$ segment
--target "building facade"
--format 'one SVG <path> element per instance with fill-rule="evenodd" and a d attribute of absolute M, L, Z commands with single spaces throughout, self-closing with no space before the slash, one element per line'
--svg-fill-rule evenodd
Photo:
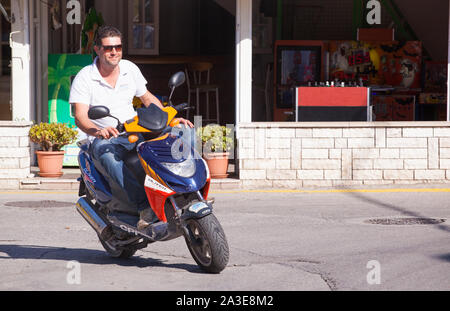
<path fill-rule="evenodd" d="M 255 27 L 262 27 L 257 13 L 265 2 L 253 0 L 211 0 L 234 16 L 234 114 L 233 118 L 238 142 L 236 165 L 240 180 L 248 186 L 286 187 L 323 186 L 387 183 L 447 182 L 450 178 L 450 168 L 448 164 L 447 122 L 413 123 L 397 122 L 349 123 L 255 122 L 255 112 L 258 108 L 255 80 L 255 63 L 259 63 L 267 46 L 256 42 L 262 38 L 255 36 Z M 167 20 L 178 12 L 180 5 L 195 4 L 195 0 L 182 2 L 176 1 L 176 7 L 169 7 L 159 1 L 123 1 L 119 0 L 73 1 L 58 0 L 54 1 L 11 0 L 8 9 L 10 30 L 7 41 L 11 49 L 11 65 L 10 120 L 0 121 L 0 188 L 20 188 L 21 181 L 30 175 L 30 165 L 34 163 L 34 151 L 27 139 L 27 130 L 33 122 L 48 121 L 48 82 L 47 78 L 48 55 L 57 50 L 64 53 L 75 53 L 83 21 L 90 5 L 104 13 L 105 22 L 115 24 L 124 29 L 128 39 L 128 45 L 139 50 L 139 42 L 134 42 L 134 36 L 139 26 L 168 31 L 173 30 Z M 158 12 L 167 12 L 159 16 L 158 25 L 134 22 L 133 10 L 140 5 L 159 5 Z M 204 50 L 201 40 L 210 36 L 207 31 L 192 29 L 193 39 L 184 43 L 185 53 Z M 270 31 L 269 58 L 273 59 L 273 41 L 282 38 L 286 24 L 299 22 L 294 20 L 283 23 L 271 22 Z M 154 47 L 163 47 L 168 53 L 178 51 L 176 44 L 160 34 L 153 45 L 146 50 L 147 55 L 159 54 Z M 298 5 L 293 1 L 279 0 L 274 2 L 277 10 L 275 16 L 280 19 L 280 8 Z M 303 10 L 316 10 L 309 3 Z M 448 3 L 441 6 L 450 14 Z M 257 49 L 262 50 L 261 55 L 254 56 Z M 198 17 L 195 12 L 188 16 Z M 291 33 L 295 34 L 297 30 L 292 28 Z M 13 160 L 14 152 L 19 155 Z M 126 18 L 123 9 L 129 13 Z M 445 45 L 450 46 L 450 38 Z M 182 40 L 182 36 L 178 35 L 177 39 Z"/>

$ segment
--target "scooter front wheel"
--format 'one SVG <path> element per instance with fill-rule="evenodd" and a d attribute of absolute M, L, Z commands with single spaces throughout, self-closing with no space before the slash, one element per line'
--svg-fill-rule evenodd
<path fill-rule="evenodd" d="M 185 234 L 186 243 L 192 256 L 201 269 L 210 273 L 220 273 L 227 265 L 229 258 L 229 249 L 225 234 L 218 220 L 213 214 L 211 214 L 199 219 L 190 219 L 186 221 L 187 234 Z"/>

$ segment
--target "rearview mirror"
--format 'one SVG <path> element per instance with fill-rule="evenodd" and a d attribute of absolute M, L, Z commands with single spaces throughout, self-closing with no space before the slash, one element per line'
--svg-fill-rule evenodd
<path fill-rule="evenodd" d="M 181 72 L 178 72 L 173 75 L 172 76 L 169 81 L 169 87 L 171 90 L 171 92 L 169 96 L 169 102 L 170 104 L 171 100 L 175 88 L 181 85 L 185 82 L 185 76 L 184 72 L 180 71 Z"/>
<path fill-rule="evenodd" d="M 185 82 L 185 76 L 184 72 L 180 71 L 181 72 L 178 72 L 173 75 L 172 76 L 169 81 L 169 88 L 172 88 L 170 89 L 177 87 L 181 85 Z"/>
<path fill-rule="evenodd" d="M 110 116 L 110 109 L 105 106 L 94 106 L 89 109 L 88 114 L 89 119 L 95 120 Z"/>

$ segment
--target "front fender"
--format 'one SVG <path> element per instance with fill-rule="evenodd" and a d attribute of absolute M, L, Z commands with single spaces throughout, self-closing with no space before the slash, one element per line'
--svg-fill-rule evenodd
<path fill-rule="evenodd" d="M 204 202 L 195 202 L 185 209 L 183 214 L 181 215 L 181 219 L 184 220 L 194 218 L 196 219 L 204 217 L 212 213 L 212 206 L 207 204 Z"/>

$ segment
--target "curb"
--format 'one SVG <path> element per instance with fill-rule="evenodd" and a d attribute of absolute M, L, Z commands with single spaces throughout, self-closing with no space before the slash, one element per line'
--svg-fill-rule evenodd
<path fill-rule="evenodd" d="M 79 183 L 75 177 L 75 179 L 55 178 L 56 179 L 48 178 L 27 178 L 19 181 L 19 190 L 74 190 L 74 191 L 79 189 Z M 229 178 L 224 179 L 211 179 L 210 190 L 236 190 L 241 189 L 242 184 L 241 180 L 237 179 Z"/>
<path fill-rule="evenodd" d="M 30 177 L 19 180 L 19 190 L 67 190 L 78 191 L 79 187 L 79 183 L 76 179 L 80 177 L 80 173 L 78 168 L 63 168 L 63 176 L 56 178 L 49 178 L 39 177 L 38 174 L 39 169 L 36 167 L 32 167 Z M 242 189 L 242 181 L 237 178 L 233 178 L 234 172 L 229 171 L 231 178 L 211 179 L 210 190 L 237 190 Z"/>

